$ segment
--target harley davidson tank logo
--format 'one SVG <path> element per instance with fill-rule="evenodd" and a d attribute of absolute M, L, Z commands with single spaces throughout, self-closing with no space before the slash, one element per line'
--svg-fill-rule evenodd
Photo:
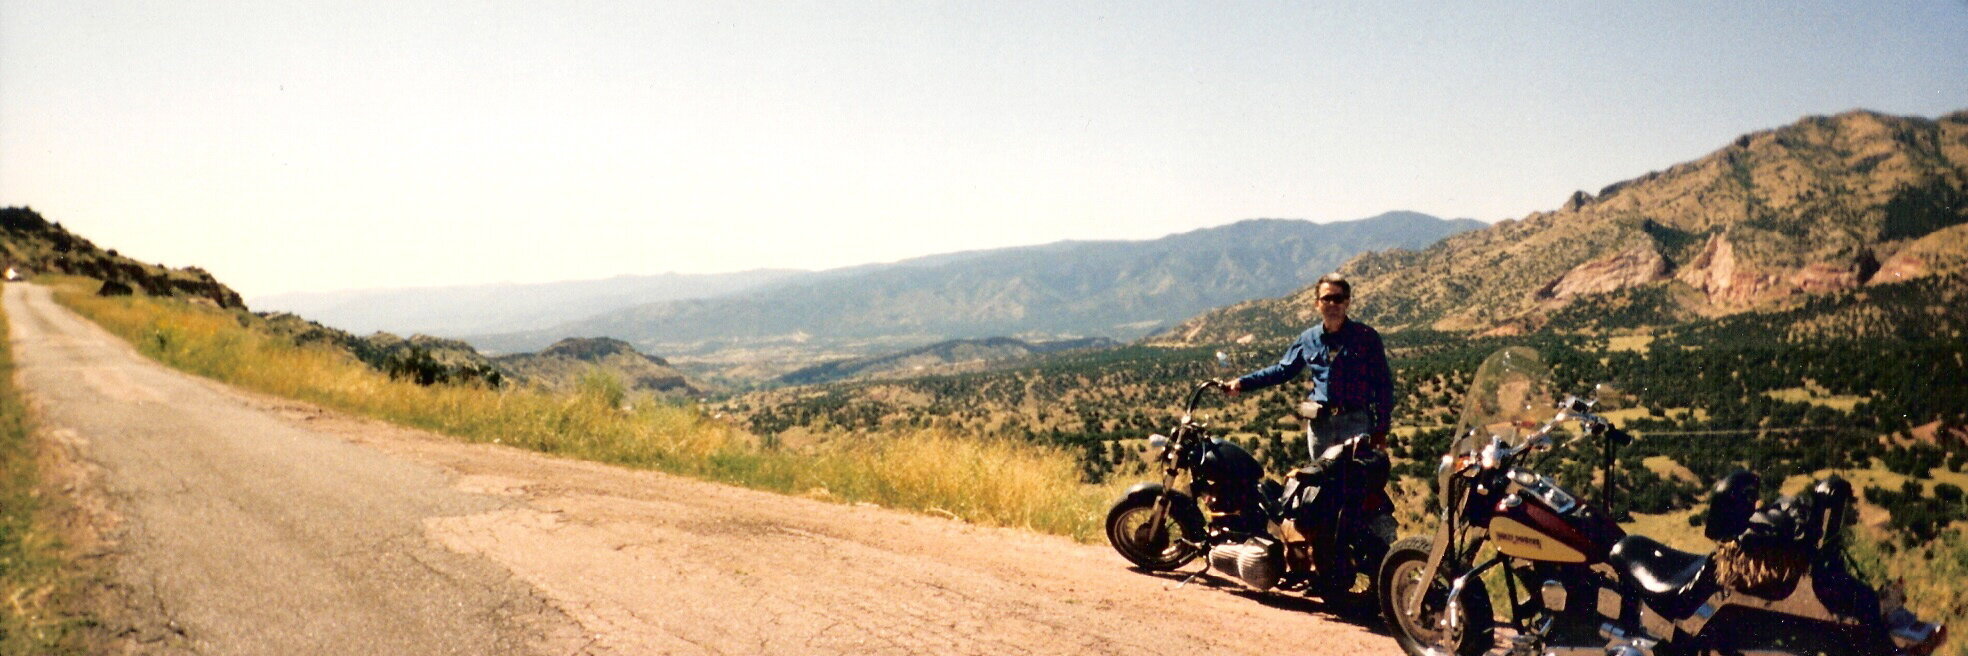
<path fill-rule="evenodd" d="M 1496 536 L 1499 541 L 1513 543 L 1534 549 L 1541 548 L 1543 544 L 1542 540 L 1532 537 L 1503 533 L 1497 533 Z"/>

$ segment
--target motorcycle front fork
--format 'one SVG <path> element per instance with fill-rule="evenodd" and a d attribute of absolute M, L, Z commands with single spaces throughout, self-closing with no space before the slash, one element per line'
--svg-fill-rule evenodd
<path fill-rule="evenodd" d="M 1444 619 L 1450 630 L 1461 630 L 1462 596 L 1470 581 L 1479 577 L 1485 572 L 1503 562 L 1503 557 L 1499 555 L 1465 573 L 1453 580 L 1448 595 L 1448 602 Z M 1512 578 L 1506 567 L 1506 578 Z M 1515 606 L 1513 593 L 1513 607 Z"/>

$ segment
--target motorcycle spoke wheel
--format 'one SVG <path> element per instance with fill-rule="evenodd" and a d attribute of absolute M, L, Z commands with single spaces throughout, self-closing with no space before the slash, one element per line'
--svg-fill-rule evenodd
<path fill-rule="evenodd" d="M 1493 624 L 1487 593 L 1478 579 L 1464 593 L 1458 616 L 1451 621 L 1448 601 L 1449 577 L 1439 574 L 1428 578 L 1425 571 L 1429 541 L 1421 538 L 1409 538 L 1396 545 L 1383 566 L 1380 595 L 1383 615 L 1404 649 L 1413 656 L 1467 656 L 1483 653 L 1492 643 L 1490 634 Z M 1420 613 L 1411 615 L 1406 611 L 1417 594 L 1422 597 Z"/>
<path fill-rule="evenodd" d="M 1158 531 L 1152 522 L 1154 511 L 1152 505 L 1136 505 L 1116 513 L 1110 521 L 1108 528 L 1110 543 L 1126 558 L 1137 565 L 1153 571 L 1166 571 L 1178 568 L 1196 557 L 1196 549 L 1175 539 L 1182 534 L 1180 526 L 1170 517 L 1165 517 Z"/>

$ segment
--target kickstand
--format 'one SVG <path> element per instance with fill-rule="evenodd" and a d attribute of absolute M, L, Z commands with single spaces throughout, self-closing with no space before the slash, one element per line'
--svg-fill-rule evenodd
<path fill-rule="evenodd" d="M 1203 558 L 1203 569 L 1191 574 L 1175 585 L 1171 588 L 1164 588 L 1167 590 L 1172 591 L 1181 589 L 1194 580 L 1208 573 L 1211 569 L 1210 564 L 1207 558 Z"/>

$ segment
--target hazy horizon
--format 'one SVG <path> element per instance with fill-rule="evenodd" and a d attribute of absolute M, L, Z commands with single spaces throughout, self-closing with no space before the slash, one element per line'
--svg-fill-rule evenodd
<path fill-rule="evenodd" d="M 1016 244 L 990 249 L 968 249 L 913 255 L 893 260 L 853 263 L 821 269 L 800 269 L 780 267 L 763 267 L 738 271 L 699 273 L 689 273 L 670 271 L 647 273 L 625 273 L 594 278 L 530 281 L 503 280 L 446 285 L 404 286 L 291 291 L 244 297 L 247 302 L 279 298 L 320 297 L 377 292 L 412 292 L 434 290 L 487 289 L 498 287 L 589 283 L 613 280 L 650 278 L 670 276 L 691 276 L 706 277 L 769 271 L 785 271 L 799 273 L 815 273 L 900 263 L 915 260 L 978 251 L 1043 246 L 1072 242 L 1131 241 L 1152 241 L 1188 232 L 1226 227 L 1249 221 L 1279 220 L 1284 221 L 1308 221 L 1304 219 L 1277 217 L 1253 217 L 1173 232 L 1163 235 L 1131 239 L 1066 239 L 1030 244 Z M 1389 210 L 1372 216 L 1322 222 L 1326 224 L 1362 221 L 1392 214 L 1413 213 L 1409 210 Z M 1443 221 L 1472 221 L 1471 217 L 1433 217 Z"/>

